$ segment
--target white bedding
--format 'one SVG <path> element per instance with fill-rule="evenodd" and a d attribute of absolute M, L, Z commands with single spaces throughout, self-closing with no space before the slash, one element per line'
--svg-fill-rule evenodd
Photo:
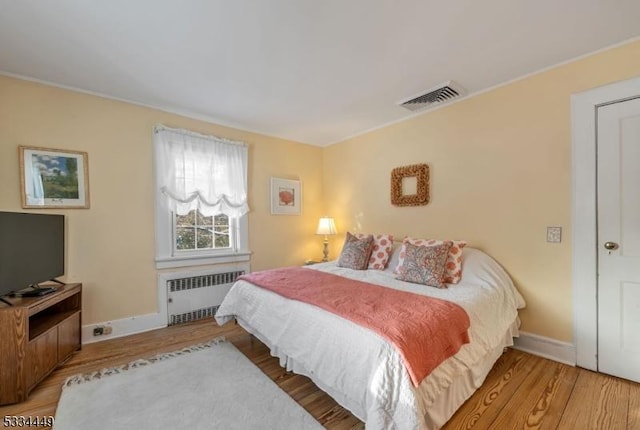
<path fill-rule="evenodd" d="M 280 363 L 289 370 L 309 376 L 322 389 L 366 423 L 367 429 L 413 429 L 440 428 L 460 405 L 443 404 L 441 397 L 457 391 L 457 403 L 462 403 L 480 385 L 502 348 L 512 343 L 511 336 L 517 335 L 517 309 L 524 307 L 524 301 L 503 269 L 491 258 L 479 250 L 466 247 L 463 251 L 463 276 L 461 282 L 445 290 L 396 280 L 390 268 L 384 271 L 369 270 L 357 271 L 337 267 L 333 262 L 309 266 L 309 270 L 320 270 L 376 284 L 444 299 L 457 303 L 465 309 L 471 320 L 470 343 L 463 346 L 457 354 L 444 362 L 421 382 L 419 388 L 413 386 L 399 354 L 392 345 L 375 333 L 346 320 L 308 304 L 287 299 L 244 281 L 238 281 L 229 292 L 216 314 L 217 323 L 223 324 L 237 317 L 240 324 L 271 348 L 272 354 L 280 358 Z M 456 382 L 465 386 L 455 387 Z"/>

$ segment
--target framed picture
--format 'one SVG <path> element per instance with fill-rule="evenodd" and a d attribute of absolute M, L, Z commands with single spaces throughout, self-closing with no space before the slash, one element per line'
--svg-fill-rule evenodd
<path fill-rule="evenodd" d="M 271 178 L 271 214 L 280 215 L 301 215 L 301 183 L 300 181 L 275 178 Z"/>
<path fill-rule="evenodd" d="M 22 196 L 22 208 L 89 208 L 88 157 L 87 152 L 72 151 L 44 148 L 27 147 L 19 146 L 21 196 Z"/>

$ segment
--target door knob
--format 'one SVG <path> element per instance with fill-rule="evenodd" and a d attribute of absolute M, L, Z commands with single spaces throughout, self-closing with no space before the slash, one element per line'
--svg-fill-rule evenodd
<path fill-rule="evenodd" d="M 604 244 L 604 248 L 610 251 L 615 250 L 619 248 L 619 246 L 617 243 L 613 242 L 605 242 Z"/>

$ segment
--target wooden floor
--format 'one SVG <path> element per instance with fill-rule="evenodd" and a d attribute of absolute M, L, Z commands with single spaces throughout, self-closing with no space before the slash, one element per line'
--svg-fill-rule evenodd
<path fill-rule="evenodd" d="M 623 380 L 572 367 L 510 349 L 497 362 L 484 384 L 459 410 L 444 428 L 449 429 L 531 429 L 602 430 L 609 429 L 640 430 L 640 385 Z M 223 335 L 248 357 L 285 391 L 328 429 L 362 429 L 364 425 L 319 389 L 307 378 L 287 372 L 280 367 L 276 358 L 271 357 L 267 348 L 237 325 L 231 324 L 219 327 L 210 321 L 193 323 L 87 345 L 39 385 L 24 403 L 0 407 L 0 416 L 39 416 L 54 415 L 62 383 L 67 376 L 127 363 L 133 360 L 177 349 Z"/>

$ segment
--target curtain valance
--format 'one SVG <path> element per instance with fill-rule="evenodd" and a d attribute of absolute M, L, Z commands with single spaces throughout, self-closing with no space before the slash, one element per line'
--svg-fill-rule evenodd
<path fill-rule="evenodd" d="M 248 148 L 246 144 L 216 137 L 203 135 L 185 130 L 172 129 L 159 125 L 154 127 L 154 142 L 156 157 L 157 183 L 170 209 L 181 215 L 187 214 L 190 210 L 198 209 L 205 217 L 223 213 L 231 217 L 238 217 L 248 212 L 247 195 L 247 180 Z"/>

